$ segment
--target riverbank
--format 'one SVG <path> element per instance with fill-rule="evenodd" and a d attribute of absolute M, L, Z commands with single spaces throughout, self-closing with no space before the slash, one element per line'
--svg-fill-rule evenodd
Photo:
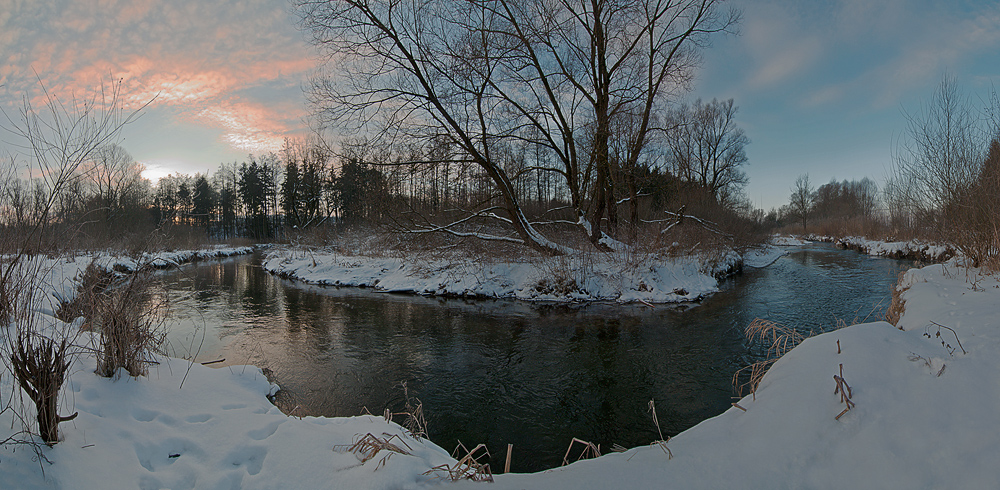
<path fill-rule="evenodd" d="M 993 379 L 1000 365 L 1000 327 L 994 305 L 1000 302 L 1000 281 L 951 262 L 908 272 L 900 283 L 905 310 L 897 328 L 883 322 L 852 326 L 808 339 L 775 364 L 755 395 L 739 401 L 745 412 L 735 407 L 674 437 L 666 445 L 641 447 L 541 473 L 498 475 L 492 488 L 537 488 L 565 489 L 661 486 L 665 481 L 683 488 L 751 488 L 987 487 L 1000 476 L 993 462 L 1000 454 L 992 403 L 1000 394 Z M 258 368 L 238 366 L 216 369 L 162 357 L 147 378 L 110 380 L 93 375 L 94 361 L 83 352 L 75 359 L 60 408 L 62 414 L 80 412 L 76 420 L 60 425 L 64 439 L 52 448 L 41 448 L 49 463 L 39 463 L 27 447 L 6 445 L 0 451 L 0 472 L 15 488 L 424 488 L 444 483 L 445 467 L 458 463 L 432 442 L 410 438 L 401 427 L 372 416 L 341 418 L 287 417 L 265 399 L 275 389 Z M 392 444 L 369 457 L 349 448 L 368 433 Z M 854 408 L 836 419 L 845 406 L 834 390 L 841 365 L 843 378 L 850 386 Z M 12 389 L 9 374 L 0 375 L 0 396 L 8 400 Z M 12 411 L 0 415 L 1 427 L 12 426 Z M 450 487 L 477 488 L 483 484 L 463 483 Z M 936 327 L 932 321 L 955 330 Z"/>
<path fill-rule="evenodd" d="M 558 257 L 537 257 L 517 261 L 496 259 L 492 257 L 378 257 L 340 254 L 334 251 L 284 247 L 269 250 L 262 265 L 264 269 L 280 277 L 317 285 L 373 288 L 377 291 L 435 296 L 475 298 L 497 298 L 550 302 L 609 301 L 623 303 L 675 303 L 697 301 L 718 291 L 719 280 L 741 271 L 744 266 L 765 267 L 787 252 L 786 248 L 805 242 L 780 237 L 777 242 L 741 256 L 732 250 L 711 255 L 687 255 L 675 257 L 621 253 L 580 253 Z"/>
<path fill-rule="evenodd" d="M 609 488 L 617 486 L 653 487 L 667 482 L 682 488 L 986 488 L 1000 480 L 1000 471 L 995 464 L 1000 448 L 993 434 L 1000 428 L 992 404 L 1000 395 L 1000 386 L 993 380 L 1000 366 L 1000 318 L 994 306 L 1000 301 L 1000 281 L 977 270 L 960 268 L 955 261 L 907 271 L 899 286 L 906 307 L 897 327 L 885 322 L 861 324 L 809 338 L 776 362 L 762 381 L 755 397 L 745 397 L 732 409 L 672 438 L 667 445 L 673 458 L 657 445 L 638 448 L 534 475 L 500 475 L 495 488 Z M 853 409 L 846 411 L 834 375 L 846 381 Z"/>
<path fill-rule="evenodd" d="M 919 240 L 899 241 L 889 241 L 872 240 L 861 237 L 852 236 L 837 239 L 833 241 L 837 247 L 861 252 L 870 255 L 896 259 L 917 260 L 927 262 L 942 262 L 956 256 L 957 252 L 952 246 L 928 243 Z"/>

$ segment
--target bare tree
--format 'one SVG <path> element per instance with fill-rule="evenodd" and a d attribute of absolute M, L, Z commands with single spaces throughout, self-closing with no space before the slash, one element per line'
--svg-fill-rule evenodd
<path fill-rule="evenodd" d="M 962 94 L 954 77 L 945 75 L 930 102 L 915 114 L 906 114 L 908 123 L 905 137 L 895 150 L 893 171 L 886 188 L 893 194 L 888 200 L 904 209 L 926 225 L 935 226 L 939 232 L 946 228 L 960 196 L 976 178 L 987 142 L 980 126 L 980 120 L 973 110 L 967 97 Z"/>
<path fill-rule="evenodd" d="M 705 189 L 719 202 L 725 203 L 733 198 L 747 183 L 747 177 L 741 168 L 747 161 L 745 148 L 749 140 L 742 128 L 738 127 L 734 119 L 738 109 L 732 98 L 721 102 L 715 99 L 705 104 L 699 99 L 691 106 L 683 105 L 670 112 L 669 119 L 672 130 L 666 133 L 665 142 L 669 150 L 671 165 L 675 174 L 688 182 L 698 185 Z"/>
<path fill-rule="evenodd" d="M 309 95 L 323 121 L 388 139 L 445 139 L 457 149 L 456 161 L 477 164 L 489 178 L 507 216 L 502 217 L 484 209 L 477 212 L 513 226 L 518 238 L 476 234 L 477 237 L 521 242 L 546 253 L 563 253 L 566 249 L 543 236 L 524 214 L 516 185 L 502 164 L 502 156 L 519 143 L 528 143 L 560 163 L 556 166 L 532 165 L 524 170 L 557 174 L 564 182 L 579 225 L 596 245 L 606 248 L 616 243 L 602 231 L 605 219 L 613 230 L 617 220 L 610 140 L 615 119 L 634 118 L 631 133 L 621 137 L 629 143 L 621 159 L 627 169 L 637 163 L 656 124 L 652 114 L 668 97 L 687 84 L 699 47 L 705 45 L 708 34 L 728 29 L 739 19 L 735 10 L 720 16 L 716 0 L 567 1 L 541 2 L 522 0 L 391 0 L 303 1 L 296 3 L 304 27 L 335 66 L 328 76 L 315 79 Z M 462 235 L 447 225 L 436 230 Z"/>
<path fill-rule="evenodd" d="M 134 215 L 143 202 L 148 190 L 148 182 L 140 175 L 144 169 L 125 149 L 117 144 L 112 143 L 99 148 L 95 153 L 93 160 L 83 167 L 82 172 L 92 188 L 94 202 L 103 220 L 106 229 L 111 232 L 132 228 L 138 224 L 134 219 Z"/>
<path fill-rule="evenodd" d="M 797 178 L 793 187 L 789 205 L 791 214 L 794 218 L 802 224 L 804 234 L 807 229 L 807 222 L 811 212 L 814 200 L 814 191 L 810 183 L 808 174 L 803 174 Z"/>

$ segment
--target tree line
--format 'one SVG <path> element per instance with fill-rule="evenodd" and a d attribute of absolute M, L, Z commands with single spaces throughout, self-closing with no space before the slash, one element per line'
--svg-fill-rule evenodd
<path fill-rule="evenodd" d="M 635 234 L 641 219 L 642 176 L 667 173 L 690 182 L 705 177 L 696 185 L 732 195 L 740 180 L 739 172 L 726 172 L 724 165 L 744 163 L 739 150 L 726 148 L 727 142 L 739 146 L 739 139 L 679 138 L 673 148 L 668 133 L 690 129 L 726 131 L 733 126 L 705 124 L 690 112 L 706 112 L 704 105 L 669 116 L 679 94 L 689 87 L 700 52 L 715 34 L 729 32 L 739 22 L 739 11 L 724 8 L 716 0 L 629 0 L 542 2 L 518 0 L 402 0 L 349 1 L 301 0 L 294 5 L 302 28 L 329 62 L 325 73 L 314 79 L 307 93 L 319 123 L 340 134 L 365 135 L 376 147 L 434 149 L 431 157 L 413 161 L 399 151 L 401 172 L 427 172 L 447 178 L 452 170 L 471 173 L 477 190 L 486 193 L 448 220 L 423 215 L 413 231 L 429 231 L 522 243 L 543 253 L 558 254 L 569 250 L 540 231 L 539 226 L 556 221 L 571 225 L 599 249 L 617 248 Z M 554 192 L 562 205 L 529 213 L 532 201 L 550 200 Z M 735 112 L 731 104 L 711 103 L 709 109 L 721 109 L 722 119 Z M 451 192 L 448 186 L 431 189 L 431 200 Z M 691 150 L 702 162 L 680 162 Z M 564 209 L 555 217 L 546 214 L 556 207 Z M 468 229 L 474 221 L 478 231 Z"/>
<path fill-rule="evenodd" d="M 957 247 L 976 264 L 1000 269 L 1000 175 L 1000 98 L 993 90 L 978 108 L 971 98 L 963 93 L 954 77 L 945 75 L 932 96 L 915 112 L 906 112 L 907 128 L 894 150 L 892 165 L 881 191 L 872 180 L 832 182 L 813 189 L 807 174 L 800 176 L 793 185 L 788 204 L 768 214 L 767 219 L 779 226 L 795 223 L 804 233 L 812 223 L 814 231 L 830 235 L 861 234 L 878 238 L 923 238 L 949 243 Z"/>

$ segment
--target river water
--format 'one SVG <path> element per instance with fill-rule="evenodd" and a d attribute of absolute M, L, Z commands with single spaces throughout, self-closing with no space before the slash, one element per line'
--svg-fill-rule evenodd
<path fill-rule="evenodd" d="M 270 369 L 282 390 L 278 405 L 296 415 L 346 416 L 402 410 L 406 401 L 400 383 L 406 381 L 410 396 L 423 402 L 429 438 L 449 451 L 460 441 L 469 447 L 484 442 L 494 456 L 493 469 L 501 468 L 508 444 L 513 444 L 512 471 L 538 471 L 559 465 L 573 436 L 600 445 L 605 453 L 614 443 L 628 448 L 660 439 L 647 406 L 653 399 L 663 436 L 672 436 L 728 409 L 733 400 L 732 373 L 760 356 L 761 349 L 746 342 L 742 330 L 756 318 L 766 318 L 808 333 L 831 330 L 839 323 L 882 319 L 897 275 L 913 262 L 874 258 L 819 243 L 796 248 L 767 268 L 751 269 L 721 284 L 723 290 L 695 306 L 542 305 L 502 300 L 441 299 L 387 294 L 352 288 L 320 288 L 281 280 L 261 270 L 258 256 L 205 261 L 161 274 L 163 292 L 171 299 L 169 347 L 171 353 L 204 362 L 225 358 L 223 365 L 253 364 Z"/>

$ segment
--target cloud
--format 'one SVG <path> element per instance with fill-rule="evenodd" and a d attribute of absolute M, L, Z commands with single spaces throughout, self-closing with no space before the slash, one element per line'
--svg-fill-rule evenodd
<path fill-rule="evenodd" d="M 289 126 L 279 127 L 263 119 L 262 113 L 274 117 L 279 106 L 287 110 L 289 91 L 271 92 L 251 89 L 272 84 L 298 87 L 316 65 L 310 50 L 294 26 L 284 3 L 267 0 L 172 0 L 100 0 L 92 3 L 69 0 L 18 1 L 0 0 L 0 84 L 1 104 L 17 103 L 23 94 L 31 94 L 37 104 L 40 100 L 39 80 L 48 92 L 65 102 L 88 99 L 113 82 L 120 83 L 120 99 L 130 110 L 146 104 L 182 108 L 177 114 L 226 131 L 225 141 L 235 149 L 272 148 L 273 134 L 286 134 L 299 128 Z M 298 92 L 291 116 L 277 118 L 284 124 L 294 124 L 303 115 Z"/>
<path fill-rule="evenodd" d="M 924 0 L 853 0 L 802 2 L 787 0 L 761 0 L 745 4 L 745 22 L 738 55 L 732 56 L 733 62 L 743 64 L 745 76 L 741 92 L 747 97 L 772 96 L 780 103 L 789 102 L 801 110 L 812 110 L 852 101 L 859 111 L 882 109 L 896 105 L 915 90 L 923 90 L 946 71 L 973 78 L 981 75 L 984 66 L 974 66 L 977 57 L 988 56 L 1000 49 L 1000 4 L 990 3 L 959 4 Z"/>
<path fill-rule="evenodd" d="M 813 38 L 794 43 L 787 47 L 780 50 L 769 57 L 764 63 L 750 78 L 748 83 L 751 89 L 771 88 L 790 81 L 806 72 L 808 68 L 818 61 L 823 49 L 822 43 L 817 39 Z"/>
<path fill-rule="evenodd" d="M 277 152 L 281 147 L 285 137 L 291 135 L 291 130 L 280 115 L 266 107 L 244 103 L 224 103 L 205 108 L 197 114 L 198 118 L 224 128 L 223 138 L 234 148 L 252 153 Z"/>

